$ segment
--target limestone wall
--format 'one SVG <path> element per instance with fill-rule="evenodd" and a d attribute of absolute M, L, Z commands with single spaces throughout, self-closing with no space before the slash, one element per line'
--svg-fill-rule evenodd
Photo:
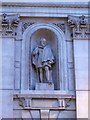
<path fill-rule="evenodd" d="M 89 90 L 88 85 L 89 85 L 88 82 L 89 82 L 88 75 L 88 42 L 90 41 L 86 40 L 75 40 L 74 43 L 75 46 L 74 47 L 75 51 L 74 49 L 75 53 L 75 66 L 76 82 L 76 93 L 77 101 L 76 99 L 77 109 L 77 117 L 80 118 L 78 117 L 83 118 L 88 118 L 89 108 L 88 110 L 89 105 L 89 101 L 88 101 L 89 99 L 88 93 L 89 94 L 88 88 Z"/>

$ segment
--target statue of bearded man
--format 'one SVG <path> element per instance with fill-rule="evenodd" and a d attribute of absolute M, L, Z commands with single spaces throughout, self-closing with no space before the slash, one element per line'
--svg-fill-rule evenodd
<path fill-rule="evenodd" d="M 33 51 L 32 54 L 32 63 L 35 67 L 37 71 L 38 79 L 39 77 L 39 82 L 41 82 L 41 83 L 45 82 L 44 77 L 44 73 L 46 77 L 46 81 L 49 83 L 52 83 L 52 66 L 55 62 L 55 59 L 53 53 L 49 44 L 47 44 L 47 40 L 45 38 L 41 38 L 40 43 Z"/>

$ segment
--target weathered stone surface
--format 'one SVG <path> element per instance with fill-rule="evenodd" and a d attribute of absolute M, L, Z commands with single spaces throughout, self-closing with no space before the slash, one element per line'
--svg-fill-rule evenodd
<path fill-rule="evenodd" d="M 5 118 L 13 118 L 13 90 L 3 90 L 2 93 L 2 106 L 3 104 L 2 109 L 2 117 Z"/>
<path fill-rule="evenodd" d="M 88 77 L 88 73 L 89 75 L 88 70 L 89 69 L 88 62 L 89 62 L 88 59 L 89 55 L 88 54 L 88 40 L 75 40 L 74 43 L 74 54 L 75 66 L 75 70 L 76 84 L 76 90 L 88 90 L 89 89 L 88 86 L 88 81 L 89 83 L 88 79 L 89 81 Z"/>
<path fill-rule="evenodd" d="M 54 90 L 54 84 L 53 83 L 49 84 L 51 83 L 36 83 L 35 90 Z"/>
<path fill-rule="evenodd" d="M 48 120 L 49 116 L 49 110 L 41 110 L 41 120 L 43 118 L 47 120 Z"/>
<path fill-rule="evenodd" d="M 88 110 L 89 106 L 89 96 L 90 98 L 89 93 L 88 91 L 78 91 L 76 92 L 77 102 L 76 100 L 77 104 L 77 118 L 88 118 L 89 117 L 88 114 L 89 116 L 88 112 L 89 108 Z M 83 109 L 84 108 L 86 109 Z"/>
<path fill-rule="evenodd" d="M 15 48 L 14 43 L 14 38 L 3 38 L 2 41 L 2 89 L 7 89 L 5 90 L 12 89 L 14 88 L 14 46 Z"/>

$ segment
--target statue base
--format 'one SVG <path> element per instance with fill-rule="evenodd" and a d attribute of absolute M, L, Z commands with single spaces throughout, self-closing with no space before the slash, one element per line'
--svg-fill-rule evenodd
<path fill-rule="evenodd" d="M 53 83 L 49 84 L 51 83 L 36 83 L 35 88 L 35 90 L 54 90 L 54 84 Z"/>

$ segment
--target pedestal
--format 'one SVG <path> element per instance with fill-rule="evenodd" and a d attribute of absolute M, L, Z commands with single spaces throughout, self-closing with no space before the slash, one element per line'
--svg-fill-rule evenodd
<path fill-rule="evenodd" d="M 54 90 L 54 84 L 53 83 L 49 84 L 51 83 L 36 83 L 35 88 L 35 90 Z"/>

